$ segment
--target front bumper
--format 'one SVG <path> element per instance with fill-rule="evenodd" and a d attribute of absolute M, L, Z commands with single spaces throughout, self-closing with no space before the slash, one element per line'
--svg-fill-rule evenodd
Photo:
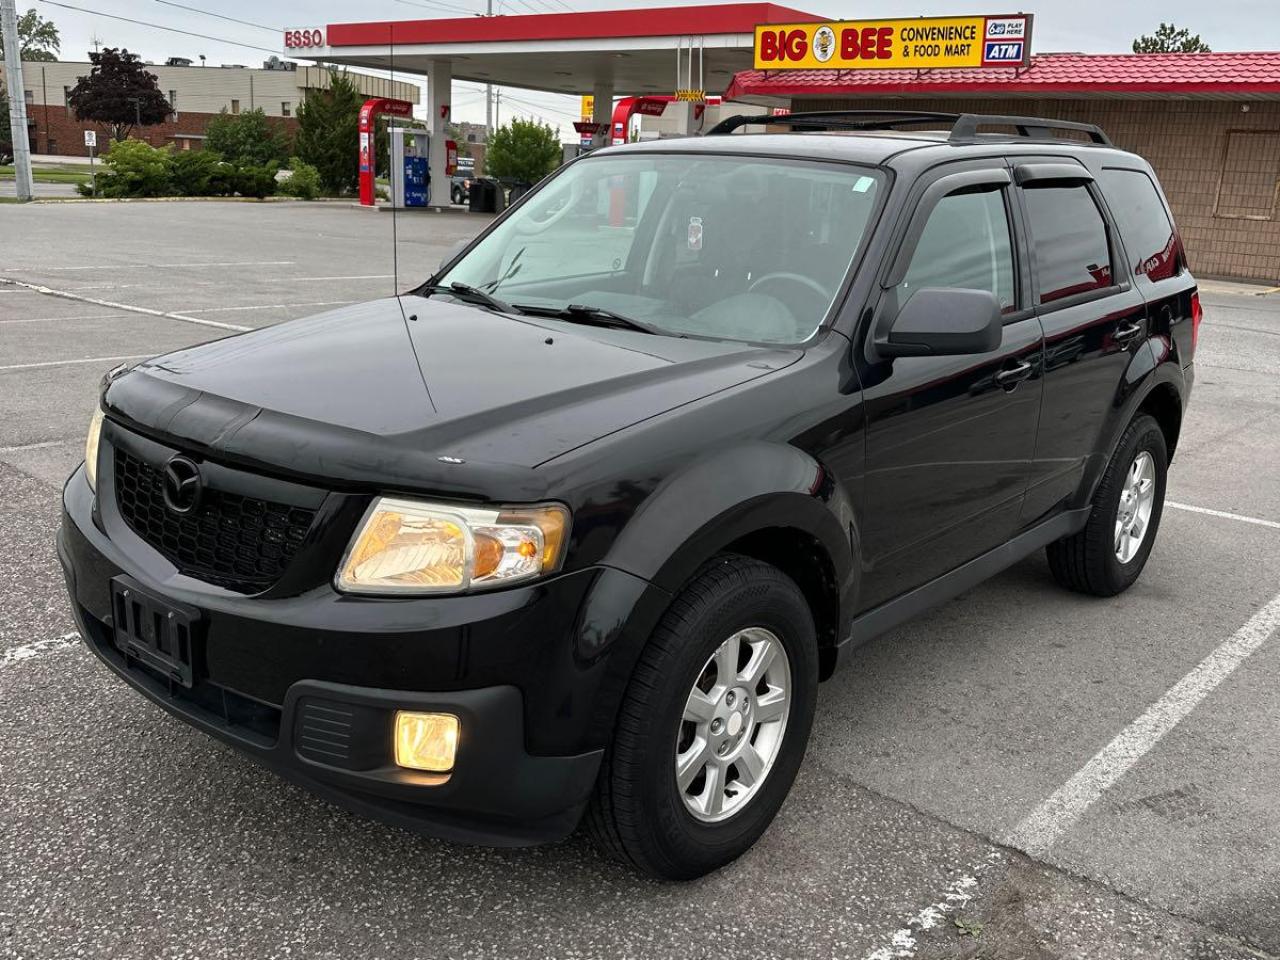
<path fill-rule="evenodd" d="M 331 594 L 267 602 L 214 590 L 205 596 L 178 577 L 169 582 L 149 575 L 151 563 L 136 563 L 95 524 L 93 498 L 80 472 L 68 481 L 57 545 L 76 619 L 85 643 L 119 678 L 173 714 L 229 744 L 288 779 L 355 812 L 445 839 L 494 845 L 520 845 L 561 839 L 574 830 L 591 793 L 609 728 L 599 729 L 617 686 L 599 653 L 587 662 L 576 656 L 574 624 L 584 620 L 580 612 L 564 616 L 562 607 L 591 608 L 588 587 L 602 589 L 617 614 L 649 586 L 617 572 L 587 571 L 527 590 L 450 599 L 473 602 L 450 607 L 446 618 L 432 605 L 434 621 L 410 631 L 404 622 L 432 602 L 337 604 Z M 125 656 L 116 644 L 109 590 L 112 577 L 130 576 L 149 591 L 199 609 L 207 622 L 198 679 L 189 689 Z M 457 760 L 448 776 L 399 769 L 392 761 L 392 724 L 396 709 L 453 713 L 462 721 Z M 533 724 L 557 731 L 556 738 L 579 749 L 552 753 L 531 749 Z M 510 660 L 516 632 L 528 651 L 521 660 Z M 560 727 L 539 716 L 558 710 Z M 440 660 L 441 647 L 459 653 L 447 662 Z M 541 623 L 547 634 L 530 634 L 533 623 Z M 547 670 L 561 678 L 558 684 L 544 681 Z M 263 689 L 253 687 L 262 676 L 271 682 Z M 390 675 L 396 683 L 367 682 Z M 478 676 L 494 682 L 471 684 Z"/>

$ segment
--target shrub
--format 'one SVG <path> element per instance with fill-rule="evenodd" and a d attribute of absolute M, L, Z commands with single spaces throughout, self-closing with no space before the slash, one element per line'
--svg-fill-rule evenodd
<path fill-rule="evenodd" d="M 105 197 L 153 197 L 166 195 L 170 190 L 171 151 L 167 148 L 155 148 L 142 141 L 130 139 L 113 143 L 110 150 L 102 159 L 108 175 L 99 178 L 99 192 Z"/>
<path fill-rule="evenodd" d="M 244 165 L 236 167 L 232 179 L 234 191 L 243 197 L 251 197 L 259 199 L 274 195 L 277 189 L 277 182 L 275 178 L 277 170 L 274 164 L 264 165 Z"/>
<path fill-rule="evenodd" d="M 178 152 L 172 155 L 170 163 L 170 190 L 180 196 L 197 197 L 219 195 L 225 192 L 225 181 L 221 169 L 222 165 L 220 156 L 215 152 L 204 150 Z"/>
<path fill-rule="evenodd" d="M 282 194 L 306 200 L 314 200 L 320 195 L 322 186 L 319 171 L 313 166 L 296 157 L 289 164 L 291 175 L 278 183 L 278 191 Z"/>

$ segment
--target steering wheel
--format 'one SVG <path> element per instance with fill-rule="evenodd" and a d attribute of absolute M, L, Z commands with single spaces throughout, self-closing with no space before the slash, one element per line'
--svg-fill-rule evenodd
<path fill-rule="evenodd" d="M 771 281 L 784 280 L 794 282 L 807 288 L 818 295 L 825 302 L 831 297 L 830 292 L 815 280 L 807 276 L 795 273 L 782 271 L 765 274 L 754 281 L 749 285 L 747 293 L 755 293 L 759 287 Z"/>
<path fill-rule="evenodd" d="M 576 206 L 583 193 L 582 177 L 574 177 L 571 181 L 567 193 L 562 191 L 539 202 L 534 200 L 526 216 L 520 217 L 513 225 L 518 232 L 525 234 L 541 234 L 564 217 Z M 553 207 L 546 216 L 540 219 L 535 219 L 535 215 L 555 203 L 557 196 L 563 196 L 563 202 L 557 207 Z"/>

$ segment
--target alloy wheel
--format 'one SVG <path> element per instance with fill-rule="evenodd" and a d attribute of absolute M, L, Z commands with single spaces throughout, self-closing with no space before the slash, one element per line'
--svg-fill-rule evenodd
<path fill-rule="evenodd" d="M 1156 474 L 1154 461 L 1149 452 L 1142 450 L 1137 454 L 1127 474 L 1121 493 L 1116 517 L 1114 547 L 1117 559 L 1122 563 L 1129 563 L 1138 553 L 1146 537 L 1155 500 L 1156 486 L 1155 480 Z"/>
<path fill-rule="evenodd" d="M 787 652 L 777 635 L 763 627 L 751 627 L 732 634 L 708 659 L 687 697 L 675 750 L 676 783 L 686 808 L 695 818 L 707 822 L 722 821 L 734 815 L 759 792 L 780 751 L 790 710 L 792 690 L 791 673 Z"/>

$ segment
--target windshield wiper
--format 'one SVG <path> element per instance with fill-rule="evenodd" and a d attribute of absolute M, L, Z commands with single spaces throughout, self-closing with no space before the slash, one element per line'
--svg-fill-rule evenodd
<path fill-rule="evenodd" d="M 511 305 L 477 288 L 457 281 L 447 284 L 439 284 L 429 283 L 419 289 L 427 295 L 438 292 L 450 294 L 460 301 L 481 305 L 493 310 L 509 313 L 516 312 Z"/>
<path fill-rule="evenodd" d="M 666 335 L 667 331 L 659 327 L 615 312 L 606 308 L 585 304 L 569 304 L 562 308 L 528 304 L 516 304 L 515 309 L 522 313 L 538 316 L 552 317 L 573 322 L 658 335 Z"/>

